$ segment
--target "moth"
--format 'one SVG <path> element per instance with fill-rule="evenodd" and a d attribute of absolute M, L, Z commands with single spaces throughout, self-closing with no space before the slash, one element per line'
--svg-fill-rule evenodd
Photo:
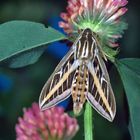
<path fill-rule="evenodd" d="M 116 104 L 108 73 L 105 65 L 104 60 L 106 60 L 106 57 L 103 52 L 98 42 L 96 34 L 88 28 L 81 31 L 79 37 L 78 37 L 69 51 L 60 62 L 44 86 L 41 92 L 39 99 L 39 105 L 42 111 L 43 110 L 50 108 L 66 99 L 70 96 L 72 95 L 73 103 L 73 108 L 74 114 L 78 115 L 81 111 L 86 100 L 87 100 L 96 111 L 105 118 L 110 121 L 113 121 L 114 118 L 116 113 Z"/>

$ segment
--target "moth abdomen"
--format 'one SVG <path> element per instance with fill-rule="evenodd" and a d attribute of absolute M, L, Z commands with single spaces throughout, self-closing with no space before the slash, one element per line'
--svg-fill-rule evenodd
<path fill-rule="evenodd" d="M 73 106 L 73 109 L 75 114 L 79 114 L 80 113 L 84 103 L 85 103 L 86 99 L 85 96 L 88 90 L 88 70 L 86 66 L 86 65 L 83 64 L 79 66 L 76 71 L 73 78 L 72 89 Z"/>

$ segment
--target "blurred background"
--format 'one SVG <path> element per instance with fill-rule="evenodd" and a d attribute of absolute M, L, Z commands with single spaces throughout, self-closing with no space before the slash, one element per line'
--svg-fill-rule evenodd
<path fill-rule="evenodd" d="M 22 68 L 15 69 L 11 69 L 5 66 L 0 68 L 0 140 L 16 140 L 15 125 L 18 121 L 18 117 L 23 115 L 22 111 L 24 107 L 30 107 L 33 102 L 38 102 L 38 98 L 41 90 L 44 84 L 51 74 L 58 63 L 67 52 L 69 48 L 66 44 L 61 42 L 57 42 L 49 45 L 45 52 L 40 58 L 38 62 L 32 65 Z M 64 11 L 67 4 L 67 0 L 0 0 L 0 24 L 12 20 L 27 20 L 31 21 L 40 22 L 46 25 L 49 25 L 63 32 L 58 26 L 58 21 L 61 20 L 59 16 L 62 11 Z M 119 76 L 116 70 L 111 63 L 109 65 L 109 71 L 113 88 L 114 89 L 117 102 L 117 114 L 114 122 L 112 123 L 108 122 L 100 116 L 94 111 L 94 126 L 95 140 L 102 140 L 100 139 L 109 140 L 130 140 L 130 136 L 127 128 L 129 116 L 127 103 L 122 84 L 120 80 Z M 127 6 L 129 10 L 125 16 L 127 22 L 129 26 L 121 40 L 119 40 L 121 50 L 119 56 L 121 58 L 125 58 L 140 57 L 140 9 L 139 0 L 129 0 L 128 6 Z M 67 110 L 71 110 L 72 102 L 67 101 L 62 104 Z M 83 137 L 83 133 L 79 132 L 76 140 L 78 140 L 78 136 Z M 79 121 L 80 124 L 84 122 Z"/>

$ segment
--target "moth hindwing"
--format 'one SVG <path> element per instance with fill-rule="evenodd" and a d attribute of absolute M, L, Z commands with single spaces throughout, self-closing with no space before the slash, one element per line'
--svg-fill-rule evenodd
<path fill-rule="evenodd" d="M 91 30 L 87 28 L 87 29 L 83 30 L 67 54 L 60 62 L 49 79 L 44 86 L 41 92 L 41 94 L 39 100 L 39 104 L 41 109 L 43 110 L 51 107 L 55 105 L 69 97 L 71 95 L 72 95 L 73 103 L 73 109 L 75 114 L 79 114 L 81 111 L 86 100 L 87 100 L 96 111 L 105 118 L 110 121 L 113 121 L 114 118 L 116 113 L 116 104 L 113 92 L 108 74 L 103 58 L 105 58 L 105 57 L 102 52 L 101 47 L 99 47 L 97 39 L 95 34 Z"/>

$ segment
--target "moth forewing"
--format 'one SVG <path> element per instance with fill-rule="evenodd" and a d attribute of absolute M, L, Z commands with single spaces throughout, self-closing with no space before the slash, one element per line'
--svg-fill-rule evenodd
<path fill-rule="evenodd" d="M 87 97 L 87 99 L 96 111 L 108 120 L 112 122 L 115 116 L 116 112 L 116 104 L 114 95 L 111 86 L 108 74 L 106 68 L 105 69 L 102 59 L 101 61 L 102 63 L 97 64 L 100 65 L 100 75 L 97 75 L 97 72 L 95 72 L 95 68 L 93 67 L 92 63 L 89 63 L 88 66 L 89 71 L 91 75 L 91 79 L 92 77 L 94 82 L 93 81 L 95 88 L 96 86 L 96 95 L 95 93 L 91 93 L 89 92 L 86 97 Z M 92 92 L 93 91 L 89 89 L 89 91 L 90 91 Z M 97 97 L 98 96 L 100 97 Z"/>
<path fill-rule="evenodd" d="M 74 61 L 74 53 L 72 48 L 67 54 L 60 62 L 51 76 L 44 86 L 41 92 L 39 99 L 39 105 L 42 111 L 53 106 L 64 100 L 70 96 L 71 94 L 71 86 L 72 82 L 73 72 L 78 66 L 78 62 L 76 61 Z"/>
<path fill-rule="evenodd" d="M 43 104 L 40 104 L 40 108 L 42 111 L 50 108 L 58 104 L 69 97 L 71 94 L 71 90 L 69 89 L 65 91 L 64 91 L 62 95 L 55 97 L 54 98 L 54 99 L 46 104 L 41 103 Z"/>

